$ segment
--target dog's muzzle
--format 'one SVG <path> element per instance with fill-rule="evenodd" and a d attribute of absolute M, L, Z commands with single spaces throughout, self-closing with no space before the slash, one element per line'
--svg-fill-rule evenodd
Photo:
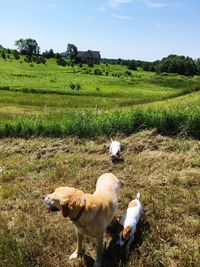
<path fill-rule="evenodd" d="M 59 211 L 59 208 L 56 207 L 54 202 L 55 201 L 51 200 L 45 198 L 43 201 L 47 206 L 48 204 L 49 210 L 48 208 L 49 212 L 51 212 Z"/>

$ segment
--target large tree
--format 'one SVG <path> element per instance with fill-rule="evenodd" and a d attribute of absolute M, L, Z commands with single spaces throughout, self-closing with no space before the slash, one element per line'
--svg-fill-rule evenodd
<path fill-rule="evenodd" d="M 196 63 L 192 58 L 183 56 L 174 55 L 170 55 L 167 57 L 162 59 L 159 64 L 158 68 L 158 72 L 162 73 L 163 72 L 171 73 L 175 73 L 183 75 L 193 75 L 197 74 L 197 67 Z"/>
<path fill-rule="evenodd" d="M 68 56 L 69 56 L 72 62 L 73 59 L 74 61 L 78 52 L 77 48 L 74 44 L 68 43 L 67 47 L 67 51 L 66 51 Z"/>
<path fill-rule="evenodd" d="M 40 47 L 38 45 L 37 41 L 33 39 L 29 38 L 27 39 L 20 39 L 15 42 L 15 45 L 20 52 L 21 54 L 26 55 L 32 57 L 34 55 L 38 55 L 39 53 Z"/>

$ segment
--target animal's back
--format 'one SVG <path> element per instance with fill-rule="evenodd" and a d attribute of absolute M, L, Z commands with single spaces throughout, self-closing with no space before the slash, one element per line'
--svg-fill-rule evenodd
<path fill-rule="evenodd" d="M 102 175 L 98 178 L 96 185 L 96 191 L 93 193 L 97 193 L 102 192 L 106 194 L 106 193 L 111 194 L 111 193 L 116 195 L 117 199 L 119 195 L 120 182 L 119 180 L 114 174 L 110 173 L 106 173 Z"/>
<path fill-rule="evenodd" d="M 138 199 L 133 199 L 129 204 L 125 214 L 124 215 L 121 219 L 120 222 L 120 224 L 125 226 L 126 225 L 134 225 L 132 224 L 137 223 L 141 215 L 143 208 L 141 201 Z"/>
<path fill-rule="evenodd" d="M 97 197 L 102 200 L 100 202 L 104 205 L 105 205 L 107 211 L 104 213 L 106 213 L 107 221 L 108 225 L 112 220 L 113 218 L 116 213 L 118 206 L 118 201 L 120 185 L 120 182 L 116 176 L 111 173 L 105 173 L 98 178 L 96 186 L 96 190 L 93 195 L 97 196 Z"/>

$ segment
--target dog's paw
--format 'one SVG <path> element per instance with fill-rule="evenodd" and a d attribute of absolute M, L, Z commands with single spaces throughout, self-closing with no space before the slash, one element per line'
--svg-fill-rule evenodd
<path fill-rule="evenodd" d="M 76 250 L 74 253 L 73 252 L 69 258 L 69 260 L 74 260 L 78 258 L 79 256 L 78 252 Z"/>

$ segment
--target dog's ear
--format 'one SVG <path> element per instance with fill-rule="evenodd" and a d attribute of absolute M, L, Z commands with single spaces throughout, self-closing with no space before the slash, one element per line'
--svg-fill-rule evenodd
<path fill-rule="evenodd" d="M 70 209 L 68 203 L 69 205 L 68 200 L 61 200 L 60 203 L 62 211 L 63 216 L 66 217 L 69 215 Z"/>
<path fill-rule="evenodd" d="M 60 204 L 62 209 L 62 213 L 64 217 L 67 217 L 69 214 L 72 209 L 73 211 L 73 209 L 75 205 L 75 201 L 73 197 L 74 196 L 70 196 L 65 199 L 60 201 Z"/>
<path fill-rule="evenodd" d="M 131 227 L 129 226 L 127 226 L 123 228 L 123 234 L 124 238 L 128 238 L 131 232 Z"/>

